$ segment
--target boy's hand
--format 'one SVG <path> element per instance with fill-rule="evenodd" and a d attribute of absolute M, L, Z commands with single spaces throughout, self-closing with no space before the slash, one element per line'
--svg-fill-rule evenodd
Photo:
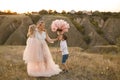
<path fill-rule="evenodd" d="M 60 40 L 58 35 L 57 38 L 59 40 Z"/>

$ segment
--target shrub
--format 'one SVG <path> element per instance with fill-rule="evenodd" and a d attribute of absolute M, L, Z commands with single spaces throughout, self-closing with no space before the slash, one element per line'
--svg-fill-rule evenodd
<path fill-rule="evenodd" d="M 103 35 L 104 33 L 101 28 L 97 28 L 96 31 L 99 35 Z"/>
<path fill-rule="evenodd" d="M 42 10 L 38 12 L 40 13 L 39 14 L 43 15 L 48 14 L 48 11 L 46 10 Z"/>
<path fill-rule="evenodd" d="M 85 30 L 84 32 L 84 26 L 82 26 L 76 22 L 74 21 L 72 21 L 75 26 L 77 29 L 77 30 L 83 34 L 84 34 Z"/>
<path fill-rule="evenodd" d="M 84 26 L 81 25 L 75 21 L 74 22 L 75 17 L 78 17 L 76 16 L 69 16 L 69 17 L 71 21 L 75 26 L 77 30 L 83 34 L 84 34 L 85 31 Z"/>
<path fill-rule="evenodd" d="M 66 11 L 63 10 L 61 13 L 62 14 L 66 14 Z"/>
<path fill-rule="evenodd" d="M 98 26 L 98 22 L 96 21 L 95 21 L 91 16 L 90 21 L 94 26 L 96 31 L 99 35 L 103 35 L 103 33 L 102 29 Z"/>
<path fill-rule="evenodd" d="M 97 22 L 93 20 L 94 21 L 89 21 L 96 27 L 98 27 L 98 22 Z"/>
<path fill-rule="evenodd" d="M 91 40 L 89 36 L 87 35 L 85 36 L 84 37 L 84 41 L 88 44 L 90 44 Z"/>

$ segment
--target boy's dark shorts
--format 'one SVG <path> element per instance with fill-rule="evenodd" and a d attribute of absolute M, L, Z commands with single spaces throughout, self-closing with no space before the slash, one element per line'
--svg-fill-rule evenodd
<path fill-rule="evenodd" d="M 64 64 L 67 60 L 69 55 L 67 54 L 63 55 L 62 56 L 62 64 Z"/>

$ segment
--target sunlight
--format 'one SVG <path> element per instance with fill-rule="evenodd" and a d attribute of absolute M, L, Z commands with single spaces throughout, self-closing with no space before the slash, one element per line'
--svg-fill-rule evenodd
<path fill-rule="evenodd" d="M 8 10 L 15 11 L 20 13 L 24 12 L 39 11 L 43 9 L 50 10 L 48 9 L 57 10 L 59 12 L 63 10 L 69 11 L 72 10 L 77 10 L 75 11 L 83 10 L 92 11 L 90 10 L 95 11 L 95 10 L 104 11 L 112 11 L 119 12 L 120 10 L 120 0 L 113 0 L 115 1 L 111 0 L 0 0 L 0 10 Z"/>

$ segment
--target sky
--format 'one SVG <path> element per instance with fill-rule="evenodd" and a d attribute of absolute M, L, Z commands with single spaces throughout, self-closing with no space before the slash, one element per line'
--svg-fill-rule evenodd
<path fill-rule="evenodd" d="M 43 9 L 48 10 L 55 10 L 59 12 L 63 11 L 61 10 L 69 11 L 73 10 L 78 11 L 82 11 L 84 10 L 89 11 L 93 10 L 91 11 L 103 11 L 108 12 L 106 11 L 115 12 L 120 12 L 120 0 L 0 0 L 0 9 L 1 11 L 8 10 L 14 11 L 20 13 L 35 11 L 39 11 Z"/>

